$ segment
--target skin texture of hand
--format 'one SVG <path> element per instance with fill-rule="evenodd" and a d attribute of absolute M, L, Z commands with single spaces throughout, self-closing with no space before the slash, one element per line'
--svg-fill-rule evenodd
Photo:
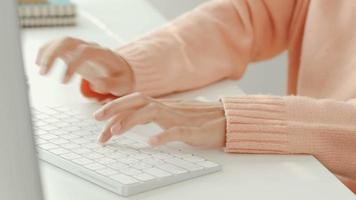
<path fill-rule="evenodd" d="M 96 44 L 90 43 L 74 38 L 67 37 L 65 38 L 59 39 L 46 44 L 40 49 L 35 63 L 40 67 L 40 74 L 44 75 L 48 74 L 57 59 L 61 59 L 66 63 L 67 67 L 64 77 L 63 83 L 68 83 L 75 73 L 81 75 L 83 79 L 89 81 L 93 90 L 99 93 L 105 94 L 110 93 L 117 96 L 121 96 L 129 93 L 133 91 L 134 83 L 134 77 L 132 69 L 126 61 L 119 55 L 112 50 L 101 47 Z"/>
<path fill-rule="evenodd" d="M 109 120 L 106 126 L 99 137 L 99 142 L 105 144 L 113 135 L 121 135 L 134 126 L 151 122 L 158 124 L 163 130 L 163 132 L 151 138 L 148 142 L 153 146 L 158 146 L 173 141 L 181 141 L 190 145 L 208 148 L 219 148 L 225 146 L 225 130 L 226 122 L 223 107 L 220 102 L 204 102 L 194 101 L 172 100 L 157 100 L 138 93 L 134 93 L 129 95 L 119 98 L 105 105 L 94 114 L 95 119 L 101 121 Z"/>

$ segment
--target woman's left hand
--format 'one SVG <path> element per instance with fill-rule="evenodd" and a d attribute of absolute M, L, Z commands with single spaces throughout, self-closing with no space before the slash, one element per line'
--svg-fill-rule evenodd
<path fill-rule="evenodd" d="M 129 129 L 137 125 L 153 122 L 159 125 L 165 131 L 149 139 L 149 143 L 153 146 L 158 146 L 173 141 L 181 141 L 194 146 L 216 148 L 225 146 L 225 130 L 226 122 L 223 107 L 220 102 L 205 102 L 177 100 L 157 100 L 138 93 L 134 93 L 117 99 L 105 105 L 94 114 L 95 119 L 100 121 L 109 120 L 99 138 L 99 142 L 106 143 L 113 135 L 121 135 Z"/>

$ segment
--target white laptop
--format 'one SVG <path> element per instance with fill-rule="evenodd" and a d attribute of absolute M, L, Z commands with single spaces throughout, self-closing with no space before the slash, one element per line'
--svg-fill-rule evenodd
<path fill-rule="evenodd" d="M 72 107 L 63 107 L 39 107 L 33 109 L 33 126 L 35 138 L 35 145 L 40 159 L 78 176 L 97 185 L 120 195 L 127 196 L 211 173 L 221 170 L 221 166 L 200 156 L 185 152 L 180 149 L 165 146 L 152 149 L 141 136 L 132 133 L 113 139 L 109 144 L 103 147 L 97 143 L 97 136 L 104 125 L 93 120 L 91 116 Z M 19 34 L 13 0 L 2 0 L 0 4 L 0 24 L 8 29 L 0 31 L 0 71 L 1 77 L 0 82 L 1 94 L 6 98 L 0 98 L 1 114 L 0 122 L 2 131 L 6 131 L 5 140 L 0 140 L 0 153 L 2 160 L 11 160 L 8 166 L 1 166 L 1 180 L 14 180 L 13 184 L 3 185 L 5 181 L 1 181 L 1 194 L 9 195 L 10 199 L 33 199 L 25 192 L 17 198 L 11 197 L 22 187 L 37 200 L 41 196 L 36 160 L 32 146 L 30 118 L 25 77 L 21 61 Z M 14 172 L 5 173 L 7 169 Z M 19 183 L 24 184 L 18 187 Z"/>

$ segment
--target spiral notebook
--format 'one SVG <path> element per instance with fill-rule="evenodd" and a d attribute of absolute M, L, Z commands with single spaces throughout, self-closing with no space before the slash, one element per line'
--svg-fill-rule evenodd
<path fill-rule="evenodd" d="M 76 24 L 76 5 L 67 0 L 48 0 L 48 3 L 23 3 L 19 4 L 18 11 L 20 18 L 20 22 L 23 27 L 31 27 L 52 26 L 67 26 Z"/>

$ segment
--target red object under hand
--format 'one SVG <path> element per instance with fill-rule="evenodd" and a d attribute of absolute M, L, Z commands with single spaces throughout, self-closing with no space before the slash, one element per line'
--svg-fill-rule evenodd
<path fill-rule="evenodd" d="M 88 98 L 93 98 L 101 102 L 106 100 L 109 99 L 114 99 L 118 98 L 117 96 L 110 94 L 104 94 L 98 93 L 92 90 L 90 86 L 90 83 L 86 80 L 82 79 L 81 84 L 80 90 L 83 95 L 84 96 Z"/>

